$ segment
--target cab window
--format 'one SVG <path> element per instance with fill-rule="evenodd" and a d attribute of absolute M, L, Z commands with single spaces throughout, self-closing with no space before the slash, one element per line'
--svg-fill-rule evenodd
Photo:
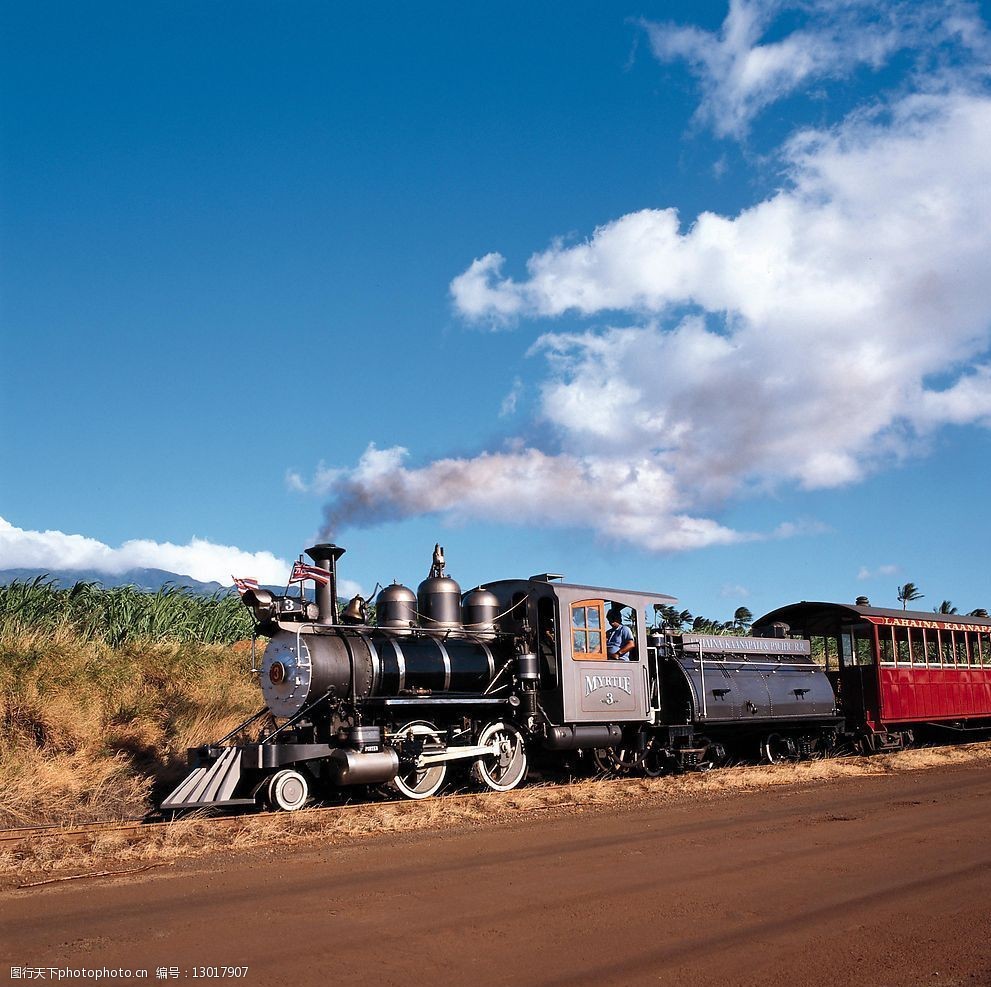
<path fill-rule="evenodd" d="M 606 627 L 607 635 L 612 626 L 608 622 L 610 611 L 618 611 L 620 616 L 620 623 L 630 631 L 635 646 L 637 641 L 637 613 L 634 607 L 626 605 L 620 601 L 606 601 L 606 616 L 607 622 Z M 628 653 L 625 660 L 634 662 L 639 660 L 637 647 Z M 608 656 L 608 639 L 607 641 L 607 658 Z"/>
<path fill-rule="evenodd" d="M 587 600 L 572 604 L 571 611 L 572 654 L 575 660 L 606 660 L 605 636 L 604 600 Z"/>
<path fill-rule="evenodd" d="M 548 597 L 540 598 L 537 605 L 538 639 L 538 652 L 542 676 L 545 681 L 552 682 L 557 679 L 557 643 L 556 624 L 553 600 Z"/>

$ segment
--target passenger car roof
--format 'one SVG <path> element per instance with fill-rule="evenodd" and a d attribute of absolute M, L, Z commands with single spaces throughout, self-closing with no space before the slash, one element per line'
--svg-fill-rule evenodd
<path fill-rule="evenodd" d="M 807 632 L 825 632 L 839 625 L 861 621 L 887 625 L 921 626 L 991 630 L 991 619 L 974 616 L 860 606 L 853 604 L 803 601 L 776 609 L 754 620 L 752 627 L 756 630 L 780 622 L 799 626 Z"/>

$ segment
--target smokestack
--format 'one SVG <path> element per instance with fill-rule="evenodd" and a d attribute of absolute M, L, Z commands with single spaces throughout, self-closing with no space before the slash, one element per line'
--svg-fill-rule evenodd
<path fill-rule="evenodd" d="M 330 581 L 328 585 L 316 584 L 316 600 L 319 612 L 319 618 L 322 623 L 338 623 L 337 604 L 337 588 L 336 561 L 346 552 L 344 548 L 328 543 L 321 543 L 307 549 L 306 553 L 314 562 L 317 566 L 327 571 L 330 575 Z"/>

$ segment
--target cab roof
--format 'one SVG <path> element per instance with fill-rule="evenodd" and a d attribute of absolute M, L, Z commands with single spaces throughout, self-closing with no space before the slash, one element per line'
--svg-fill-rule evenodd
<path fill-rule="evenodd" d="M 538 588 L 549 589 L 556 595 L 576 599 L 582 597 L 611 600 L 630 600 L 635 599 L 645 604 L 671 605 L 677 602 L 677 598 L 668 595 L 643 591 L 560 582 L 557 578 L 531 577 L 530 579 L 502 580 L 484 584 L 484 588 L 495 591 L 511 592 L 514 590 Z"/>

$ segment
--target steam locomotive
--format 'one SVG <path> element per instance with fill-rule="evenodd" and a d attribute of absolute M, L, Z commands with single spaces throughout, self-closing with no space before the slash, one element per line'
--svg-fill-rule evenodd
<path fill-rule="evenodd" d="M 553 572 L 489 583 L 464 592 L 447 572 L 442 548 L 435 547 L 430 572 L 415 591 L 395 582 L 376 597 L 374 623 L 368 622 L 366 601 L 357 596 L 339 613 L 336 564 L 345 550 L 330 543 L 307 549 L 317 575 L 315 599 L 251 588 L 242 597 L 256 620 L 256 642 L 268 641 L 255 665 L 266 707 L 218 742 L 190 750 L 190 774 L 160 804 L 165 814 L 200 808 L 264 806 L 292 812 L 312 798 L 356 786 L 383 786 L 408 799 L 424 799 L 440 791 L 452 770 L 460 769 L 481 787 L 507 792 L 525 780 L 531 760 L 593 759 L 601 769 L 618 774 L 636 771 L 650 776 L 720 763 L 731 749 L 748 746 L 767 761 L 805 756 L 832 748 L 847 728 L 827 671 L 813 659 L 810 640 L 792 638 L 781 620 L 759 624 L 754 637 L 676 634 L 660 625 L 657 614 L 676 599 L 665 595 L 566 583 Z M 634 645 L 621 661 L 609 657 L 607 615 Z"/>

